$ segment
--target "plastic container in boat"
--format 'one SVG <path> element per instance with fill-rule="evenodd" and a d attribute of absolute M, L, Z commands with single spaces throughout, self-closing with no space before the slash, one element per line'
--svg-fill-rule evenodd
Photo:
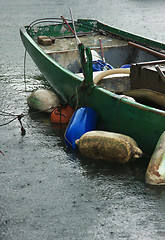
<path fill-rule="evenodd" d="M 93 64 L 92 65 L 94 73 L 96 71 L 103 71 L 111 69 L 113 69 L 113 68 L 110 64 L 103 61 L 102 61 L 101 57 L 95 50 L 91 50 L 92 58 L 92 62 Z"/>
<path fill-rule="evenodd" d="M 97 113 L 92 108 L 88 107 L 83 107 L 81 108 L 80 108 L 74 113 L 66 130 L 65 133 L 64 138 L 65 136 L 65 140 L 68 146 L 70 146 L 74 149 L 76 149 L 76 146 L 75 141 L 80 138 L 83 134 L 89 131 L 95 130 L 96 128 L 98 117 Z"/>
<path fill-rule="evenodd" d="M 122 65 L 121 68 L 130 68 L 131 64 L 124 64 L 126 65 Z"/>

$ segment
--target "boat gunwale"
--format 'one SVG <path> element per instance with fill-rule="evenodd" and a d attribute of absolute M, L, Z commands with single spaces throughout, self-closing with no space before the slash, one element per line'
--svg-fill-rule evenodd
<path fill-rule="evenodd" d="M 101 27 L 102 25 L 103 30 L 107 32 L 111 31 L 111 34 L 113 34 L 119 37 L 123 37 L 128 40 L 130 39 L 136 41 L 134 42 L 142 43 L 147 46 L 151 46 L 155 49 L 156 48 L 165 50 L 165 44 L 162 42 L 157 41 L 153 39 L 147 38 L 143 36 L 139 35 L 119 29 L 115 27 L 110 26 L 104 23 L 105 22 L 97 21 L 98 23 L 98 29 L 100 25 Z M 106 30 L 109 29 L 109 31 Z"/>

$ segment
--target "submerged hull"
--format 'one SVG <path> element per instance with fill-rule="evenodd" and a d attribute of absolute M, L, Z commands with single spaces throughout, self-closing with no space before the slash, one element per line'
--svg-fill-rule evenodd
<path fill-rule="evenodd" d="M 82 79 L 70 71 L 60 65 L 41 49 L 28 33 L 27 28 L 21 28 L 20 32 L 23 43 L 26 49 L 45 78 L 58 94 L 66 101 L 70 100 L 75 107 L 79 95 L 79 102 L 91 107 L 98 113 L 100 125 L 105 130 L 122 133 L 134 138 L 140 148 L 147 154 L 152 154 L 153 151 L 160 136 L 165 129 L 165 111 L 143 105 L 136 102 L 132 102 L 114 93 L 99 87 L 84 88 L 82 91 L 75 96 L 76 90 L 82 83 Z M 104 30 L 108 31 L 112 30 L 114 34 L 120 35 L 141 43 L 146 43 L 150 46 L 162 49 L 165 49 L 163 44 L 133 35 L 105 25 L 98 22 L 98 26 Z"/>

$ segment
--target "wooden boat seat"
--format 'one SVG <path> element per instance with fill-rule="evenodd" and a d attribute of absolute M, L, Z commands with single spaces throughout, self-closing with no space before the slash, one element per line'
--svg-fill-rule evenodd
<path fill-rule="evenodd" d="M 165 60 L 161 60 L 157 61 L 145 62 L 134 64 L 133 63 L 130 69 L 131 73 L 130 75 L 131 81 L 131 88 L 134 89 L 138 89 L 136 88 L 143 89 L 150 89 L 154 91 L 161 92 L 159 93 L 165 94 L 165 81 L 163 81 L 158 70 L 157 69 L 158 66 L 164 75 L 165 71 Z"/>
<path fill-rule="evenodd" d="M 122 94 L 132 97 L 138 102 L 149 106 L 158 108 L 162 110 L 165 110 L 165 94 L 148 89 L 133 89 L 135 90 L 131 90 L 123 92 Z"/>

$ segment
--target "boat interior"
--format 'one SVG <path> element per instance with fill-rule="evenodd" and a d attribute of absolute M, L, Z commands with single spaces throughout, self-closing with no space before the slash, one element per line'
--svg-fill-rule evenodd
<path fill-rule="evenodd" d="M 116 36 L 116 38 L 110 34 L 104 34 L 96 32 L 78 32 L 77 35 L 79 40 L 83 43 L 85 47 L 88 47 L 99 55 L 102 60 L 103 54 L 106 62 L 116 69 L 120 68 L 124 65 L 130 65 L 130 74 L 117 74 L 108 76 L 99 81 L 98 85 L 108 90 L 119 94 L 123 94 L 132 97 L 136 101 L 165 111 L 165 60 L 163 60 L 158 56 L 152 53 L 131 45 L 131 42 L 127 41 Z M 68 35 L 49 36 L 50 44 L 39 40 L 40 36 L 34 37 L 34 39 L 41 49 L 62 66 L 72 72 L 83 78 L 79 54 L 74 34 L 66 34 Z M 93 72 L 93 78 L 95 78 L 100 72 Z"/>
<path fill-rule="evenodd" d="M 155 61 L 159 59 L 153 55 L 136 48 L 132 48 L 127 41 L 116 37 L 112 37 L 108 35 L 103 35 L 96 33 L 86 33 L 78 35 L 79 40 L 83 43 L 85 47 L 89 47 L 91 50 L 95 50 L 101 57 L 102 55 L 100 47 L 100 39 L 103 47 L 104 55 L 106 62 L 113 66 L 115 68 L 119 68 L 123 65 L 141 62 Z M 77 73 L 81 73 L 81 67 L 78 50 L 75 38 L 73 35 L 69 35 L 60 37 L 54 37 L 55 41 L 51 45 L 47 46 L 40 44 L 39 45 L 45 52 L 61 65 L 66 68 L 72 72 Z"/>

